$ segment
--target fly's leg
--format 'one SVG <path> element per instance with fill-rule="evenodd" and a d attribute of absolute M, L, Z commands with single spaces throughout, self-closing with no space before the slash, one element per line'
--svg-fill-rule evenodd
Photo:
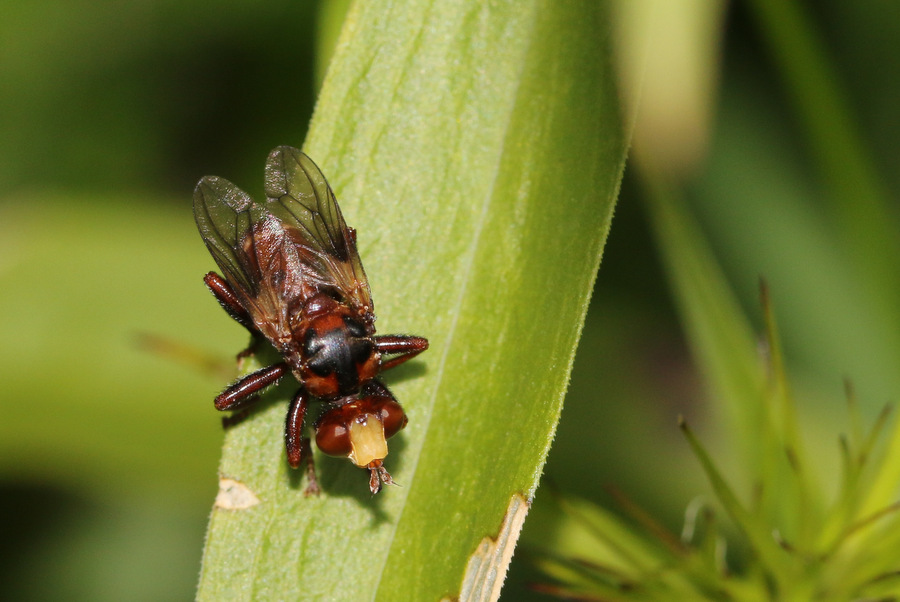
<path fill-rule="evenodd" d="M 255 332 L 255 327 L 249 314 L 246 310 L 240 303 L 237 296 L 232 288 L 225 279 L 214 272 L 209 272 L 204 277 L 204 282 L 216 298 L 225 311 L 236 321 L 252 332 Z"/>
<path fill-rule="evenodd" d="M 260 336 L 249 313 L 240 303 L 238 298 L 233 289 L 226 280 L 214 272 L 209 272 L 204 277 L 204 281 L 219 303 L 230 316 L 249 331 L 252 338 L 249 346 L 237 355 L 238 360 L 253 355 L 260 340 Z"/>
<path fill-rule="evenodd" d="M 236 409 L 242 409 L 252 397 L 259 393 L 264 389 L 274 384 L 283 377 L 288 370 L 287 364 L 282 362 L 261 369 L 242 378 L 230 385 L 219 395 L 215 399 L 215 407 L 221 411 Z"/>
<path fill-rule="evenodd" d="M 320 491 L 317 481 L 310 439 L 303 436 L 303 427 L 308 404 L 308 397 L 304 390 L 300 389 L 292 399 L 286 420 L 285 429 L 285 442 L 289 464 L 293 468 L 299 468 L 305 461 L 308 484 L 304 492 L 305 496 L 318 495 Z"/>
<path fill-rule="evenodd" d="M 235 411 L 232 415 L 222 418 L 222 424 L 225 429 L 235 426 L 247 418 L 252 410 L 252 406 L 260 399 L 258 394 L 267 387 L 274 384 L 284 375 L 287 370 L 286 364 L 280 363 L 259 370 L 236 381 L 215 398 L 215 407 L 221 411 Z"/>
<path fill-rule="evenodd" d="M 382 371 L 387 370 L 403 363 L 411 359 L 427 349 L 429 345 L 428 340 L 424 338 L 410 335 L 383 335 L 374 337 L 376 350 L 383 355 L 397 355 L 386 361 L 382 362 L 381 367 Z"/>

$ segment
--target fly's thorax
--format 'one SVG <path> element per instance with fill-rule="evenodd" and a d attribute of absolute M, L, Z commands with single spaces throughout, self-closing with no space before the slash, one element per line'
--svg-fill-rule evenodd
<path fill-rule="evenodd" d="M 304 386 L 311 395 L 326 399 L 332 399 L 357 393 L 361 385 L 377 375 L 380 362 L 380 358 L 366 324 L 350 307 L 323 294 L 319 294 L 311 298 L 302 311 L 299 322 L 293 331 L 299 354 L 292 367 Z"/>

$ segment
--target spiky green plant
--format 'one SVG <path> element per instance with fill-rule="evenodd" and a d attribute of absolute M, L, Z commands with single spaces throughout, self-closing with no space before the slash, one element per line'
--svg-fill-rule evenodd
<path fill-rule="evenodd" d="M 825 468 L 825 474 L 841 474 L 835 493 L 817 480 L 823 460 L 813 457 L 801 437 L 768 290 L 763 284 L 761 296 L 765 319 L 763 355 L 756 354 L 757 346 L 692 223 L 674 201 L 658 186 L 651 213 L 686 319 L 702 371 L 718 391 L 728 391 L 732 398 L 724 401 L 743 418 L 733 428 L 734 455 L 741 459 L 726 472 L 684 421 L 679 423 L 714 492 L 715 503 L 696 502 L 687 509 L 684 530 L 677 536 L 627 500 L 622 503 L 632 522 L 587 501 L 559 495 L 559 507 L 567 516 L 567 528 L 581 533 L 580 553 L 569 555 L 564 547 L 539 559 L 539 564 L 557 583 L 538 586 L 544 591 L 568 598 L 591 600 L 847 600 L 894 599 L 900 592 L 900 503 L 890 503 L 871 511 L 865 507 L 874 487 L 890 467 L 877 442 L 887 423 L 887 407 L 866 432 L 851 387 L 847 390 L 849 432 L 834 436 L 840 451 L 840 465 Z"/>

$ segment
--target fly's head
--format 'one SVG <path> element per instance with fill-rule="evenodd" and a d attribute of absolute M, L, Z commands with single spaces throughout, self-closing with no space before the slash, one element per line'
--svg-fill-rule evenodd
<path fill-rule="evenodd" d="M 359 467 L 368 469 L 370 473 L 370 489 L 374 495 L 380 491 L 382 483 L 393 484 L 392 478 L 382 464 L 388 453 L 387 440 L 405 427 L 407 418 L 400 404 L 390 396 L 385 394 L 371 394 L 344 404 L 335 406 L 326 411 L 315 424 L 317 446 L 325 453 L 332 456 L 345 457 Z"/>

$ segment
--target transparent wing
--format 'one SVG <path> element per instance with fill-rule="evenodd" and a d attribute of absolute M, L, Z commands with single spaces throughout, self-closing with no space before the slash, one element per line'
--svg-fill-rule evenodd
<path fill-rule="evenodd" d="M 355 236 L 344 220 L 334 195 L 323 174 L 309 156 L 294 148 L 283 145 L 270 152 L 265 169 L 266 211 L 281 221 L 286 234 L 295 245 L 298 256 L 308 270 L 306 275 L 314 281 L 317 288 L 338 293 L 362 314 L 372 316 L 373 305 L 367 279 L 356 246 Z"/>
<path fill-rule="evenodd" d="M 309 285 L 309 269 L 301 261 L 280 222 L 235 185 L 220 177 L 208 176 L 200 180 L 194 193 L 194 212 L 199 231 L 218 266 L 233 289 L 243 307 L 248 311 L 257 329 L 274 342 L 282 338 L 290 331 L 289 309 L 315 293 L 315 288 Z"/>
<path fill-rule="evenodd" d="M 254 220 L 250 210 L 255 204 L 247 194 L 229 181 L 215 176 L 206 176 L 199 181 L 194 193 L 194 216 L 202 238 L 227 281 L 235 288 L 240 288 L 245 296 L 254 297 L 258 294 L 258 282 L 249 268 L 243 255 L 243 242 L 250 233 Z"/>

